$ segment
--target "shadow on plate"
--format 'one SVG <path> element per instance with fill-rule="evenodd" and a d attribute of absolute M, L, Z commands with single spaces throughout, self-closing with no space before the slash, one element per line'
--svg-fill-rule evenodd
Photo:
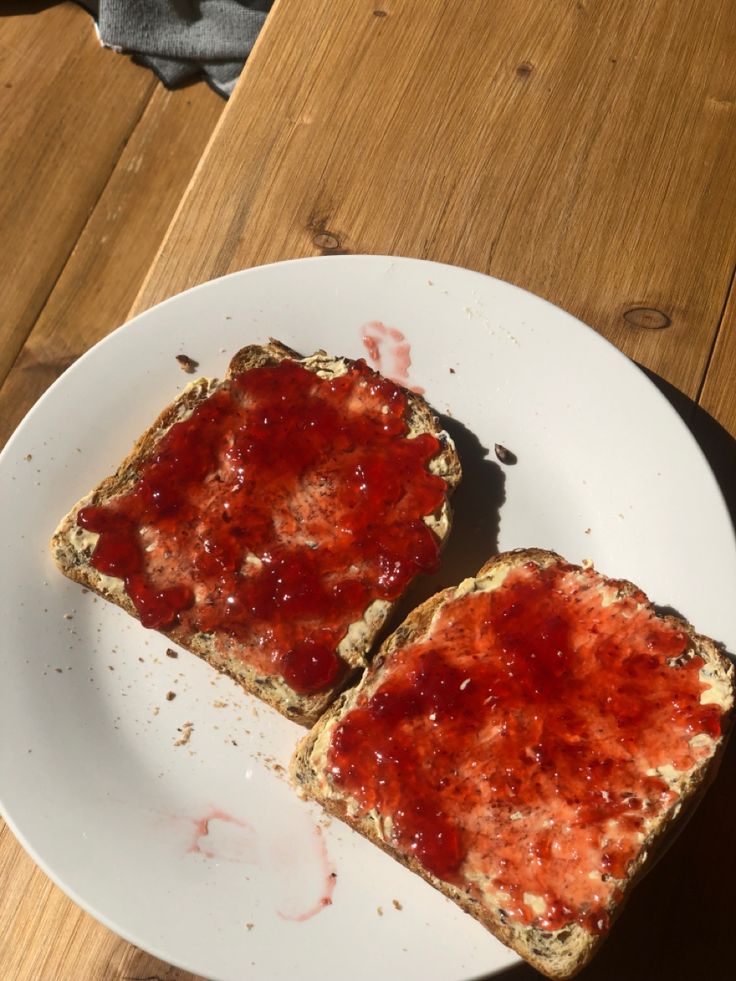
<path fill-rule="evenodd" d="M 642 371 L 667 399 L 690 430 L 705 456 L 715 476 L 729 511 L 732 523 L 736 528 L 736 440 L 708 413 L 695 402 L 672 385 L 653 372 L 639 365 Z"/>
<path fill-rule="evenodd" d="M 505 501 L 505 477 L 502 466 L 490 458 L 492 451 L 482 445 L 477 436 L 460 422 L 448 416 L 439 416 L 441 424 L 454 441 L 463 470 L 463 480 L 452 498 L 453 526 L 449 539 L 442 555 L 440 572 L 429 578 L 433 589 L 454 585 L 466 577 L 475 575 L 487 559 L 498 552 L 498 544 L 501 508 Z"/>
<path fill-rule="evenodd" d="M 391 619 L 392 627 L 401 622 L 410 611 L 440 590 L 455 585 L 467 577 L 475 576 L 482 565 L 498 551 L 498 545 L 501 508 L 505 500 L 505 478 L 502 467 L 488 456 L 493 452 L 481 444 L 476 435 L 456 419 L 440 415 L 440 423 L 453 439 L 462 465 L 463 478 L 452 499 L 453 523 L 450 535 L 441 557 L 440 566 L 436 573 L 420 577 L 414 582 L 398 605 Z"/>

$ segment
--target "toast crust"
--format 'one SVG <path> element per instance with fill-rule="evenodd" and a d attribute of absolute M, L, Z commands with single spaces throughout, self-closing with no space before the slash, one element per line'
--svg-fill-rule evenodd
<path fill-rule="evenodd" d="M 587 964 L 607 934 L 592 933 L 574 921 L 557 930 L 544 930 L 509 918 L 500 906 L 472 895 L 470 890 L 449 883 L 428 871 L 418 860 L 393 844 L 384 819 L 375 813 L 362 813 L 358 804 L 331 783 L 326 767 L 327 753 L 335 727 L 365 693 L 369 697 L 390 670 L 392 654 L 428 635 L 433 621 L 448 601 L 503 580 L 507 571 L 529 562 L 543 568 L 565 561 L 555 553 L 538 549 L 521 549 L 491 558 L 473 579 L 439 593 L 414 610 L 382 646 L 358 687 L 342 694 L 299 745 L 291 761 L 290 778 L 301 796 L 316 800 L 330 815 L 339 818 L 443 893 L 546 976 L 569 979 Z M 660 618 L 687 632 L 692 649 L 705 661 L 700 677 L 706 676 L 711 686 L 709 700 L 718 702 L 724 713 L 721 735 L 712 752 L 677 781 L 677 801 L 647 834 L 634 862 L 629 865 L 625 880 L 620 882 L 621 896 L 609 909 L 610 923 L 619 915 L 630 892 L 642 875 L 650 868 L 692 812 L 714 777 L 729 734 L 734 697 L 734 668 L 713 641 L 696 633 L 691 626 L 675 617 Z M 634 584 L 621 580 L 609 581 L 620 596 L 632 596 L 648 605 L 648 601 Z"/>
<path fill-rule="evenodd" d="M 131 491 L 137 482 L 141 468 L 154 454 L 158 443 L 174 424 L 185 419 L 218 388 L 218 380 L 200 378 L 192 382 L 158 417 L 139 439 L 115 472 L 74 505 L 58 526 L 51 540 L 52 556 L 63 574 L 120 607 L 137 619 L 138 614 L 120 579 L 101 574 L 89 562 L 98 536 L 77 526 L 77 515 L 83 506 L 104 504 Z M 340 689 L 352 683 L 368 662 L 369 653 L 375 639 L 396 604 L 376 599 L 365 610 L 361 619 L 351 624 L 337 650 L 347 669 L 339 684 L 314 694 L 298 694 L 278 675 L 259 672 L 240 656 L 237 649 L 214 644 L 214 636 L 202 633 L 187 635 L 177 625 L 157 631 L 206 661 L 217 670 L 231 676 L 247 691 L 254 694 L 289 718 L 304 725 L 310 725 L 318 718 Z M 461 478 L 460 463 L 452 441 L 440 428 L 438 420 L 424 399 L 411 392 L 405 392 L 407 437 L 429 432 L 438 438 L 441 447 L 429 463 L 429 471 L 447 481 L 447 493 L 440 507 L 424 519 L 438 537 L 441 548 L 451 528 L 449 497 Z M 268 344 L 245 346 L 232 357 L 226 379 L 263 366 L 291 360 L 326 379 L 346 373 L 354 362 L 320 352 L 305 358 L 278 341 L 272 340 Z"/>

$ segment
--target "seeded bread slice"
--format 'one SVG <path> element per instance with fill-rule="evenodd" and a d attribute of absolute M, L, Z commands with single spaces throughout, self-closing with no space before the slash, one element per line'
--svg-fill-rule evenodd
<path fill-rule="evenodd" d="M 712 640 L 697 634 L 690 625 L 674 617 L 658 617 L 645 596 L 630 582 L 604 579 L 590 567 L 569 566 L 559 555 L 534 548 L 499 555 L 485 564 L 476 577 L 435 595 L 415 610 L 384 643 L 357 687 L 341 695 L 297 748 L 291 763 L 291 779 L 300 794 L 319 802 L 329 814 L 338 817 L 445 894 L 542 973 L 553 978 L 568 978 L 578 972 L 593 956 L 634 883 L 646 871 L 701 796 L 715 774 L 730 728 L 734 697 L 734 668 Z M 357 798 L 366 788 L 351 793 L 340 776 L 348 765 L 334 748 L 344 745 L 343 727 L 364 718 L 369 701 L 379 690 L 384 698 L 379 716 L 385 711 L 385 694 L 408 678 L 417 677 L 418 665 L 407 653 L 428 639 L 435 647 L 438 619 L 452 603 L 464 604 L 481 591 L 496 591 L 524 569 L 560 569 L 590 597 L 592 588 L 601 594 L 601 608 L 617 613 L 617 605 L 646 612 L 686 634 L 686 650 L 669 666 L 673 671 L 696 655 L 703 660 L 697 676 L 703 688 L 699 703 L 716 705 L 715 718 L 720 714 L 718 738 L 694 732 L 697 760 L 682 770 L 662 764 L 651 775 L 673 792 L 664 809 L 642 822 L 634 855 L 617 879 L 608 878 L 612 892 L 601 915 L 603 929 L 593 928 L 581 916 L 547 929 L 538 896 L 525 894 L 523 914 L 494 882 L 494 849 L 506 840 L 531 862 L 528 837 L 515 844 L 516 822 L 527 814 L 503 812 L 499 838 L 488 825 L 489 858 L 481 860 L 466 856 L 459 872 L 450 882 L 429 870 L 417 856 L 422 841 L 417 836 L 412 844 L 395 833 L 396 820 L 406 820 L 412 800 L 396 801 L 392 775 L 383 770 L 382 786 L 368 802 Z M 377 758 L 388 745 L 384 758 L 400 759 L 402 730 L 391 729 L 391 742 L 373 746 L 364 727 L 359 759 Z M 485 751 L 478 749 L 479 766 L 468 779 L 472 795 L 490 778 L 496 737 L 491 733 Z M 572 875 L 591 875 L 591 894 L 606 878 L 585 870 L 584 855 L 572 862 Z M 433 710 L 435 744 L 441 753 L 448 735 L 442 724 L 442 714 Z M 424 812 L 442 812 L 444 805 L 433 784 L 424 801 Z M 470 738 L 483 746 L 487 734 L 479 718 L 469 721 Z M 463 662 L 460 690 L 475 683 L 473 667 Z M 425 728 L 411 729 L 410 744 L 427 737 L 428 723 L 421 723 Z M 453 756 L 440 784 L 458 779 Z M 618 825 L 608 823 L 605 830 L 615 846 Z M 544 819 L 546 800 L 538 801 L 539 817 Z M 552 712 L 565 711 L 563 694 Z M 552 851 L 565 835 L 554 833 Z M 484 830 L 467 820 L 467 828 Z M 478 639 L 475 649 L 482 650 L 483 638 Z M 556 767 L 554 759 L 541 765 Z"/>
<path fill-rule="evenodd" d="M 308 725 L 318 718 L 340 689 L 350 682 L 366 664 L 373 642 L 396 603 L 375 599 L 365 610 L 361 619 L 352 624 L 336 650 L 346 669 L 338 682 L 315 694 L 298 694 L 279 675 L 257 671 L 248 663 L 248 653 L 229 638 L 205 633 L 188 634 L 175 624 L 161 632 L 209 663 L 216 669 L 231 676 L 245 688 L 293 720 Z M 114 473 L 78 502 L 62 520 L 52 538 L 51 547 L 54 560 L 64 574 L 119 606 L 138 619 L 138 614 L 120 579 L 102 574 L 90 562 L 98 536 L 77 526 L 77 516 L 81 508 L 90 505 L 103 505 L 130 492 L 138 481 L 142 465 L 152 458 L 161 439 L 175 423 L 186 419 L 221 384 L 216 380 L 201 378 L 194 381 L 166 408 L 136 443 L 131 452 Z M 441 447 L 429 462 L 428 470 L 446 481 L 447 492 L 441 506 L 424 520 L 442 544 L 449 533 L 451 522 L 449 496 L 461 477 L 460 463 L 451 439 L 440 427 L 437 419 L 423 397 L 407 391 L 405 418 L 408 438 L 425 433 L 435 434 Z M 348 371 L 355 362 L 320 351 L 309 357 L 303 357 L 279 342 L 274 340 L 263 346 L 254 345 L 243 348 L 233 356 L 226 377 L 231 378 L 264 366 L 291 360 L 325 379 L 337 377 Z"/>

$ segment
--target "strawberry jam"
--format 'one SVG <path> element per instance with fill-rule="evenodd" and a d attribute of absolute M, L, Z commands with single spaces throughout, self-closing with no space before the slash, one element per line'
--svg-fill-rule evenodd
<path fill-rule="evenodd" d="M 598 574 L 559 564 L 543 570 L 530 562 L 508 573 L 498 590 L 474 592 L 445 604 L 426 638 L 394 653 L 381 685 L 368 689 L 333 731 L 328 752 L 329 780 L 356 801 L 362 814 L 376 809 L 394 847 L 414 857 L 431 873 L 501 907 L 508 918 L 551 931 L 577 920 L 592 932 L 607 928 L 607 905 L 618 897 L 616 879 L 624 877 L 650 824 L 672 805 L 676 795 L 657 768 L 669 763 L 686 771 L 707 753 L 701 742 L 689 743 L 699 732 L 718 737 L 721 711 L 714 704 L 701 704 L 700 657 L 683 657 L 689 637 L 642 606 L 643 595 L 616 598 L 616 583 L 606 590 Z"/>
<path fill-rule="evenodd" d="M 432 434 L 408 437 L 406 392 L 359 362 L 342 376 L 324 379 L 291 360 L 250 370 L 226 382 L 165 433 L 146 460 L 131 491 L 100 506 L 91 505 L 79 510 L 78 525 L 99 535 L 90 561 L 101 573 L 121 579 L 145 626 L 189 634 L 202 631 L 216 636 L 227 656 L 243 656 L 260 672 L 281 675 L 296 692 L 321 691 L 336 681 L 343 669 L 335 648 L 373 600 L 395 600 L 418 572 L 436 568 L 439 541 L 423 519 L 441 507 L 447 483 L 426 469 L 440 444 Z"/>

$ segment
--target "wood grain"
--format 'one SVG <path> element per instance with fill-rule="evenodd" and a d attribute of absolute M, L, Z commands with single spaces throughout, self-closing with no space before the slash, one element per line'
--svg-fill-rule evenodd
<path fill-rule="evenodd" d="M 156 84 L 150 73 L 98 46 L 90 16 L 74 4 L 63 4 L 35 13 L 0 19 L 0 250 L 2 254 L 2 346 L 0 350 L 0 381 L 5 377 L 52 288 L 113 169 L 118 156 L 143 111 Z"/>
<path fill-rule="evenodd" d="M 729 60 L 736 10 L 728 0 L 656 0 L 641 5 L 521 0 L 489 5 L 483 0 L 385 0 L 377 17 L 374 1 L 347 5 L 281 0 L 249 63 L 241 83 L 134 309 L 139 311 L 192 284 L 246 266 L 333 249 L 426 257 L 486 271 L 536 292 L 576 314 L 629 354 L 693 398 L 701 385 L 736 259 L 733 203 L 736 190 L 736 142 L 733 137 L 736 77 Z M 254 115 L 252 106 L 269 102 L 275 111 Z"/>
<path fill-rule="evenodd" d="M 168 225 L 223 109 L 223 101 L 202 84 L 173 93 L 158 85 L 116 164 L 115 168 L 16 361 L 0 389 L 0 446 L 5 442 L 28 409 L 57 376 L 82 353 L 124 321 L 127 312 L 160 245 Z"/>

